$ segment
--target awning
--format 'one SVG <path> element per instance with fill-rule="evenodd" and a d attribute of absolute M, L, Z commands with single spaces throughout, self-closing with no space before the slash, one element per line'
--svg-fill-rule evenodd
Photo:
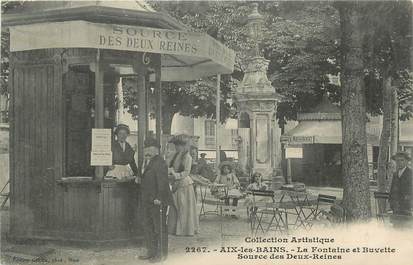
<path fill-rule="evenodd" d="M 289 131 L 281 137 L 281 141 L 292 145 L 309 144 L 342 144 L 342 135 L 341 120 L 331 121 L 321 120 L 323 121 L 300 121 L 296 127 Z M 369 144 L 377 145 L 379 141 L 378 137 L 374 135 L 368 134 L 367 139 Z"/>
<path fill-rule="evenodd" d="M 133 26 L 96 23 L 78 20 L 74 21 L 41 23 L 26 25 L 10 26 L 10 52 L 40 49 L 55 48 L 89 48 L 144 52 L 162 54 L 162 81 L 174 81 L 195 80 L 207 76 L 218 74 L 229 74 L 233 72 L 236 53 L 206 34 L 192 32 Z"/>

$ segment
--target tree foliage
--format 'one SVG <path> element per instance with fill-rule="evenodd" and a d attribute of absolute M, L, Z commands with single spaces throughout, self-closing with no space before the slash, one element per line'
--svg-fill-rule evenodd
<path fill-rule="evenodd" d="M 10 46 L 9 36 L 9 32 L 6 30 L 2 29 L 1 34 L 1 57 L 0 61 L 1 65 L 1 80 L 0 95 L 3 95 L 8 93 L 8 87 L 9 65 Z M 23 4 L 23 1 L 1 1 L 1 14 L 3 14 L 8 11 L 15 9 L 19 7 Z"/>
<path fill-rule="evenodd" d="M 259 3 L 259 9 L 265 20 L 263 39 L 261 46 L 262 52 L 266 58 L 270 60 L 268 75 L 277 92 L 284 96 L 285 101 L 278 105 L 277 115 L 282 124 L 287 119 L 295 119 L 297 112 L 310 110 L 321 99 L 321 95 L 327 90 L 335 101 L 339 99 L 337 86 L 330 83 L 327 74 L 337 74 L 338 68 L 335 59 L 338 47 L 338 26 L 337 11 L 328 4 L 316 2 L 310 2 L 305 5 L 294 2 L 263 2 Z M 235 85 L 241 81 L 245 65 L 244 61 L 252 42 L 247 36 L 246 27 L 247 15 L 252 11 L 248 1 L 221 1 L 203 3 L 199 9 L 200 2 L 193 1 L 191 2 L 156 2 L 157 5 L 182 22 L 191 26 L 194 30 L 205 32 L 223 43 L 237 52 L 235 70 L 229 79 Z"/>
<path fill-rule="evenodd" d="M 261 1 L 258 9 L 265 19 L 264 32 L 261 47 L 263 55 L 270 60 L 268 75 L 277 92 L 284 96 L 284 101 L 278 105 L 277 117 L 282 125 L 286 120 L 295 119 L 298 112 L 308 111 L 318 103 L 323 93 L 328 93 L 333 102 L 340 103 L 340 88 L 329 80 L 328 76 L 340 74 L 340 29 L 338 12 L 330 2 L 320 1 L 307 1 L 305 5 L 295 1 Z M 411 21 L 411 3 L 407 1 L 372 2 L 366 9 L 365 24 L 366 32 L 370 32 L 365 42 L 365 81 L 368 112 L 374 115 L 382 114 L 382 82 L 384 67 L 390 67 L 397 83 L 401 114 L 401 118 L 409 118 L 412 112 L 412 83 L 411 74 L 406 66 L 406 48 L 410 42 L 407 37 L 412 28 L 403 25 L 409 25 Z M 249 1 L 148 1 L 156 9 L 165 11 L 194 31 L 205 32 L 236 51 L 235 71 L 231 76 L 223 77 L 221 82 L 222 121 L 234 115 L 235 105 L 231 105 L 230 97 L 234 87 L 243 79 L 244 61 L 252 42 L 247 36 L 246 20 L 251 10 Z M 215 118 L 215 86 L 214 78 L 205 78 L 194 82 L 164 83 L 163 89 L 164 103 L 163 109 L 168 112 L 168 116 L 178 113 L 194 117 L 205 116 Z M 3 93 L 7 92 L 8 60 L 8 33 L 2 30 L 2 70 L 1 77 Z M 130 86 L 126 85 L 126 104 L 135 115 L 137 108 L 133 90 L 127 91 Z M 2 13 L 17 7 L 24 1 L 2 1 Z"/>
<path fill-rule="evenodd" d="M 340 73 L 340 27 L 337 9 L 330 3 L 322 1 L 309 1 L 303 6 L 301 2 L 289 1 L 276 2 L 268 1 L 259 2 L 259 10 L 265 18 L 264 36 L 261 47 L 266 58 L 270 60 L 268 75 L 273 85 L 279 93 L 283 95 L 285 100 L 278 107 L 278 118 L 282 121 L 296 118 L 297 112 L 307 111 L 319 102 L 321 95 L 327 91 L 333 102 L 340 102 L 340 89 L 337 85 L 330 82 L 328 75 L 336 75 Z M 364 53 L 365 67 L 365 81 L 368 112 L 373 115 L 382 114 L 382 73 L 380 63 L 389 65 L 389 49 L 393 49 L 396 57 L 392 60 L 397 62 L 397 66 L 391 68 L 394 74 L 399 76 L 400 81 L 398 85 L 400 104 L 403 119 L 411 116 L 411 79 L 408 71 L 406 49 L 409 43 L 406 39 L 407 34 L 411 28 L 407 27 L 411 20 L 411 3 L 407 1 L 386 1 L 365 4 L 364 30 L 369 33 L 365 41 Z M 155 2 L 155 4 L 185 24 L 190 25 L 194 30 L 205 32 L 222 42 L 237 52 L 235 71 L 231 78 L 236 83 L 242 79 L 243 71 L 243 61 L 251 44 L 246 33 L 246 17 L 251 11 L 248 1 L 216 1 L 212 2 L 196 1 L 170 1 L 166 2 Z M 383 32 L 391 32 L 390 42 Z"/>
<path fill-rule="evenodd" d="M 216 112 L 216 78 L 210 78 L 191 82 L 162 82 L 162 118 L 163 132 L 169 135 L 172 119 L 175 113 L 179 113 L 184 116 L 197 117 L 202 117 L 215 118 Z M 124 85 L 125 101 L 125 105 L 128 106 L 128 110 L 135 118 L 138 115 L 137 94 L 134 84 L 131 80 L 125 79 Z M 220 112 L 221 121 L 224 121 L 233 114 L 230 102 L 226 102 L 230 95 L 231 87 L 230 89 L 231 82 L 226 81 L 224 77 L 221 81 L 221 114 Z M 149 90 L 149 113 L 153 118 L 155 111 L 155 94 L 153 90 Z"/>
<path fill-rule="evenodd" d="M 404 120 L 410 118 L 413 113 L 412 105 L 413 95 L 413 83 L 410 58 L 411 33 L 412 29 L 411 23 L 412 19 L 412 2 L 408 1 L 386 1 L 382 2 L 366 3 L 363 6 L 365 16 L 365 29 L 364 57 L 365 73 L 365 81 L 368 104 L 368 112 L 372 114 L 383 114 L 383 108 L 382 99 L 385 80 L 388 76 L 395 81 L 391 84 L 396 87 L 398 97 L 400 113 L 400 119 Z"/>

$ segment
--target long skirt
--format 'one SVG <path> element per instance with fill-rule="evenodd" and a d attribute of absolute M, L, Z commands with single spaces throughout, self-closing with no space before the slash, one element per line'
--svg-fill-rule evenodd
<path fill-rule="evenodd" d="M 198 232 L 199 226 L 199 219 L 197 211 L 195 194 L 193 185 L 185 185 L 187 186 L 180 187 L 173 193 L 174 207 L 170 207 L 168 218 L 168 227 L 169 233 L 174 235 L 181 236 L 192 236 Z"/>

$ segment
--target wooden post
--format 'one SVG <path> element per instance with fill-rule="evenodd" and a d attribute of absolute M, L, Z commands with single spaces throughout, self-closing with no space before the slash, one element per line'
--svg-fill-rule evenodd
<path fill-rule="evenodd" d="M 117 92 L 117 102 L 118 104 L 116 114 L 116 123 L 117 125 L 123 122 L 124 106 L 123 92 L 122 81 L 122 77 L 120 77 L 117 86 L 116 94 Z"/>
<path fill-rule="evenodd" d="M 145 72 L 144 65 L 140 63 L 135 69 L 137 76 L 137 86 L 136 86 L 138 97 L 138 164 L 141 165 L 143 161 L 144 152 L 143 152 L 145 137 L 147 129 L 146 126 L 147 122 L 146 103 L 146 95 L 145 76 Z"/>
<path fill-rule="evenodd" d="M 103 79 L 104 75 L 102 69 L 100 59 L 100 49 L 97 49 L 95 65 L 95 111 L 94 115 L 95 123 L 95 128 L 104 128 L 104 88 Z M 97 166 L 95 169 L 95 175 L 96 179 L 103 179 L 104 172 L 104 168 L 101 166 Z"/>
<path fill-rule="evenodd" d="M 219 130 L 218 129 L 220 122 L 220 87 L 221 75 L 219 74 L 218 73 L 217 78 L 216 99 L 216 126 L 215 130 L 216 152 L 216 166 L 217 172 L 218 172 L 220 161 L 220 153 L 219 138 L 218 134 Z"/>
<path fill-rule="evenodd" d="M 391 100 L 391 128 L 390 149 L 390 156 L 394 155 L 399 149 L 399 106 L 397 94 L 397 89 L 394 85 L 390 88 L 392 89 Z"/>
<path fill-rule="evenodd" d="M 145 113 L 146 117 L 145 122 L 146 122 L 145 127 L 145 137 L 148 137 L 149 133 L 149 117 L 148 119 L 150 105 L 149 102 L 150 104 L 149 98 L 150 100 L 150 91 L 151 89 L 149 76 L 150 75 L 145 73 L 144 75 L 145 77 Z"/>
<path fill-rule="evenodd" d="M 159 64 L 156 69 L 155 76 L 155 92 L 156 102 L 155 100 L 156 107 L 155 105 L 156 111 L 155 115 L 156 119 L 156 139 L 158 144 L 161 145 L 162 125 L 162 94 L 161 73 L 161 65 Z"/>

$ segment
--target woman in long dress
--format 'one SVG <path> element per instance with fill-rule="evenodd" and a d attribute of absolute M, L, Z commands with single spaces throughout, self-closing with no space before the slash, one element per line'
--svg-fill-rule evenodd
<path fill-rule="evenodd" d="M 199 226 L 199 221 L 197 212 L 195 192 L 194 193 L 193 181 L 190 176 L 190 173 L 192 165 L 192 157 L 190 156 L 186 141 L 176 136 L 171 142 L 175 145 L 176 151 L 169 163 L 169 174 L 172 181 L 172 188 L 174 203 L 175 207 L 171 207 L 169 214 L 168 225 L 170 233 L 179 236 L 192 236 L 198 232 Z"/>

